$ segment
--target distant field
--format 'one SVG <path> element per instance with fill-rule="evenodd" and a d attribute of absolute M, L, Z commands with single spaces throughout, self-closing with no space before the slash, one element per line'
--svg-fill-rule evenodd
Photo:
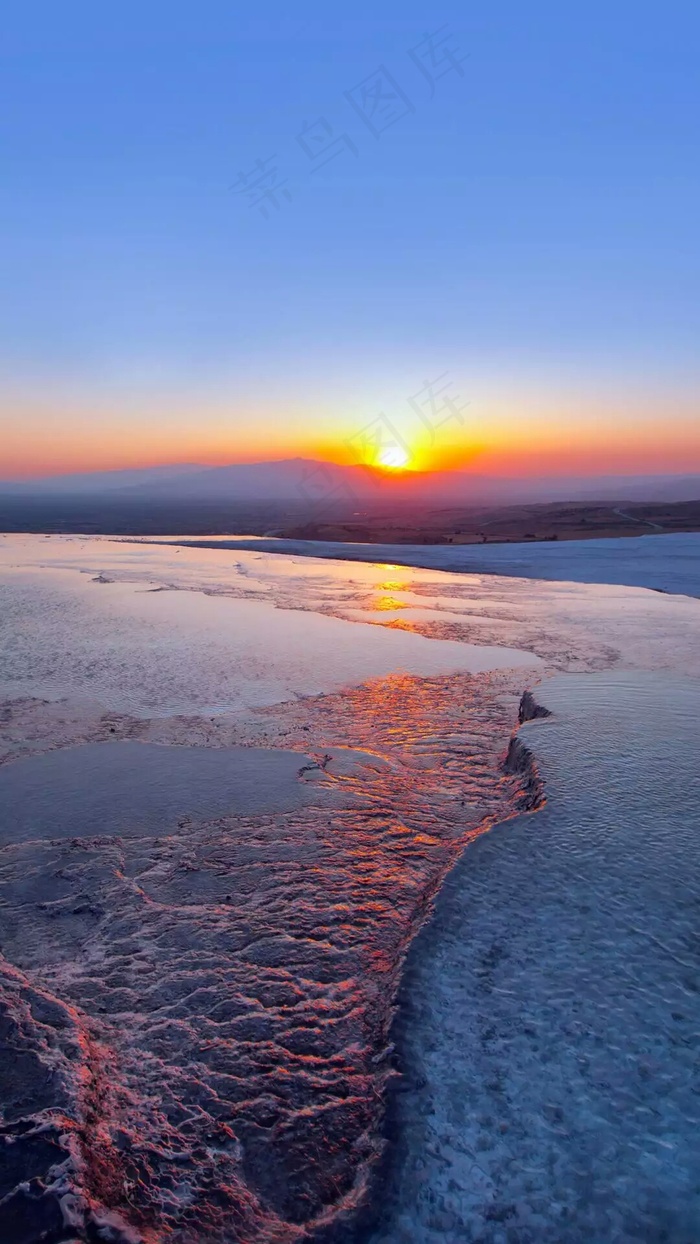
<path fill-rule="evenodd" d="M 637 536 L 650 533 L 700 531 L 700 501 L 603 503 L 580 502 L 492 506 L 428 507 L 395 502 L 361 510 L 329 506 L 311 508 L 297 502 L 216 500 L 128 499 L 107 496 L 0 497 L 0 532 L 69 533 L 116 535 L 275 535 L 290 538 L 356 543 L 421 544 L 497 544 L 528 541 L 579 540 L 600 537 Z"/>
<path fill-rule="evenodd" d="M 397 515 L 363 515 L 348 521 L 316 521 L 288 527 L 282 533 L 285 537 L 339 541 L 381 543 L 429 543 L 476 544 L 563 540 L 632 536 L 668 532 L 700 531 L 700 500 L 680 503 L 620 504 L 560 503 L 477 509 L 443 509 Z"/>

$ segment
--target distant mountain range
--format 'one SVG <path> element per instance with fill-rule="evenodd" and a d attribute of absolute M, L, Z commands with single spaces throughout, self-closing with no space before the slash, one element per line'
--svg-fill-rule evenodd
<path fill-rule="evenodd" d="M 465 472 L 389 472 L 361 466 L 342 466 L 300 458 L 212 467 L 195 464 L 57 476 L 18 481 L 0 481 L 0 496 L 19 498 L 108 498 L 125 503 L 213 501 L 230 502 L 289 502 L 302 506 L 332 505 L 347 509 L 396 503 L 432 506 L 561 501 L 686 501 L 700 499 L 700 475 L 499 478 Z"/>

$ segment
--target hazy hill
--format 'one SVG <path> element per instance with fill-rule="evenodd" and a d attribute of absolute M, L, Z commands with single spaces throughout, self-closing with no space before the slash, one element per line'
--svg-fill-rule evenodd
<path fill-rule="evenodd" d="M 700 476 L 636 476 L 500 478 L 464 472 L 391 473 L 362 466 L 341 466 L 300 458 L 212 467 L 195 464 L 47 477 L 23 481 L 0 481 L 0 494 L 13 497 L 108 496 L 128 503 L 197 501 L 286 502 L 313 509 L 321 505 L 348 511 L 368 504 L 405 503 L 428 504 L 496 504 L 563 500 L 640 501 L 683 501 L 700 499 Z"/>

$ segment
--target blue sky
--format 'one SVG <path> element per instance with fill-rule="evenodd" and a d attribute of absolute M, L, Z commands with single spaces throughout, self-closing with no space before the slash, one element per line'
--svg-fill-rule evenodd
<path fill-rule="evenodd" d="M 692 420 L 697 389 L 700 324 L 698 5 L 688 3 L 486 4 L 363 2 L 348 5 L 241 3 L 124 0 L 115 6 L 6 0 L 1 21 L 0 132 L 4 176 L 0 199 L 2 397 L 12 468 L 32 454 L 31 437 L 49 437 L 59 458 L 78 440 L 121 465 L 137 431 L 149 424 L 145 457 L 193 456 L 193 414 L 202 423 L 202 456 L 248 452 L 252 420 L 271 451 L 295 438 L 332 440 L 335 432 L 403 399 L 427 378 L 448 371 L 474 410 L 482 440 L 496 421 L 550 421 L 590 429 L 616 418 L 662 430 L 662 416 Z M 401 112 L 377 137 L 347 99 L 376 84 L 379 73 L 402 93 Z M 262 159 L 288 192 L 263 214 L 236 182 Z M 299 142 L 305 124 L 338 144 L 338 156 L 318 170 Z"/>

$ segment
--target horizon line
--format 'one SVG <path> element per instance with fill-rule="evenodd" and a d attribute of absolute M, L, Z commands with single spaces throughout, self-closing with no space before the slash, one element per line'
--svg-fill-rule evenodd
<path fill-rule="evenodd" d="M 0 487 L 6 484 L 23 485 L 99 475 L 137 474 L 158 471 L 208 472 L 236 467 L 251 467 L 303 463 L 335 468 L 342 471 L 366 470 L 386 477 L 399 479 L 407 477 L 453 477 L 459 475 L 489 480 L 520 481 L 539 479 L 563 480 L 574 479 L 681 479 L 690 475 L 700 475 L 700 466 L 652 473 L 624 468 L 610 471 L 592 470 L 576 473 L 553 470 L 527 471 L 521 474 L 501 474 L 494 472 L 473 470 L 467 466 L 424 469 L 411 467 L 393 468 L 371 463 L 340 463 L 331 459 L 296 455 L 277 458 L 232 459 L 221 462 L 173 461 L 158 461 L 144 465 L 96 466 L 80 469 L 68 469 L 38 474 L 20 474 L 0 477 Z"/>

